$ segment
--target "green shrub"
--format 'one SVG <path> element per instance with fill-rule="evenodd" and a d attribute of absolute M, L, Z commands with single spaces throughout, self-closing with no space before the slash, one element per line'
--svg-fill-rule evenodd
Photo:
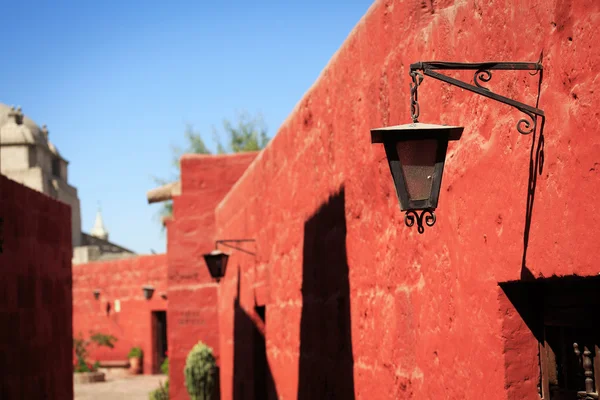
<path fill-rule="evenodd" d="M 149 394 L 149 400 L 169 400 L 169 381 L 167 380 L 164 385 L 164 386 L 159 382 L 160 387 Z"/>
<path fill-rule="evenodd" d="M 133 347 L 130 351 L 128 355 L 128 358 L 142 358 L 143 354 L 142 349 L 139 347 Z"/>
<path fill-rule="evenodd" d="M 117 338 L 111 335 L 107 335 L 99 333 L 92 334 L 89 340 L 85 340 L 82 334 L 80 333 L 78 338 L 74 337 L 73 342 L 75 358 L 74 372 L 92 372 L 97 370 L 99 366 L 99 362 L 97 360 L 92 366 L 87 359 L 89 354 L 87 350 L 90 344 L 94 343 L 98 347 L 106 346 L 104 347 L 114 348 L 114 344 L 117 340 Z"/>
<path fill-rule="evenodd" d="M 188 355 L 186 361 L 186 365 L 184 371 L 186 388 L 192 400 L 210 400 L 214 389 L 215 383 L 216 362 L 212 349 L 199 341 L 192 349 Z"/>
<path fill-rule="evenodd" d="M 166 358 L 165 359 L 161 365 L 161 367 L 160 368 L 163 374 L 168 375 L 169 373 L 169 360 L 170 359 Z"/>
<path fill-rule="evenodd" d="M 89 343 L 84 339 L 82 334 L 80 333 L 78 338 L 74 337 L 73 340 L 73 345 L 75 354 L 75 358 L 74 372 L 89 372 L 89 369 L 87 361 L 88 353 L 87 348 Z"/>

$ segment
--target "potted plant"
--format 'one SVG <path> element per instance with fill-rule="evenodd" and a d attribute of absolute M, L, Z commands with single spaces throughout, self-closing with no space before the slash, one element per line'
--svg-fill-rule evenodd
<path fill-rule="evenodd" d="M 130 373 L 135 375 L 141 373 L 142 362 L 143 354 L 142 349 L 139 347 L 133 347 L 130 351 L 128 355 L 130 366 Z"/>
<path fill-rule="evenodd" d="M 105 380 L 105 374 L 98 371 L 99 363 L 97 360 L 93 365 L 88 360 L 88 346 L 93 343 L 99 347 L 103 346 L 111 348 L 114 348 L 114 342 L 118 340 L 114 336 L 97 333 L 91 336 L 89 340 L 84 339 L 81 333 L 78 338 L 74 338 L 73 342 L 75 355 L 74 364 L 74 383 L 86 383 L 101 382 Z"/>

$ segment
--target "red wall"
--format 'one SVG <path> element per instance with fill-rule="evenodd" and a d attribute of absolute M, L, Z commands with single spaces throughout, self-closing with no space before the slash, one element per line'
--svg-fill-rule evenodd
<path fill-rule="evenodd" d="M 159 254 L 101 262 L 95 262 L 73 266 L 73 334 L 77 337 L 82 334 L 86 339 L 90 337 L 90 332 L 114 335 L 117 339 L 114 349 L 90 347 L 90 361 L 126 360 L 131 347 L 140 346 L 144 352 L 143 369 L 145 374 L 153 374 L 153 366 L 159 362 L 154 359 L 152 332 L 152 311 L 167 311 L 168 298 L 164 299 L 160 296 L 167 293 L 167 255 Z M 145 285 L 151 285 L 156 289 L 151 300 L 145 300 L 142 288 Z M 99 300 L 94 299 L 93 292 L 96 288 L 100 290 Z M 120 312 L 116 311 L 115 300 L 120 300 Z M 107 303 L 112 307 L 107 314 Z"/>
<path fill-rule="evenodd" d="M 72 255 L 70 207 L 8 179 L 0 174 L 0 216 L 3 220 L 3 225 L 0 229 L 0 238 L 3 242 L 3 250 L 0 254 L 1 277 L 0 282 L 0 399 L 52 399 L 61 400 L 73 398 L 73 383 L 71 314 L 72 306 L 71 283 L 71 259 Z"/>
<path fill-rule="evenodd" d="M 182 193 L 173 200 L 174 218 L 167 223 L 168 235 L 167 251 L 169 268 L 168 277 L 169 286 L 168 291 L 169 300 L 168 329 L 170 376 L 170 399 L 189 399 L 184 383 L 183 372 L 187 355 L 193 346 L 200 340 L 213 348 L 218 359 L 219 354 L 219 330 L 217 314 L 218 285 L 211 280 L 202 255 L 213 250 L 216 243 L 214 208 L 243 173 L 249 164 L 256 157 L 256 153 L 214 156 L 194 155 L 184 155 L 181 160 L 181 171 Z"/>
<path fill-rule="evenodd" d="M 600 215 L 596 211 L 600 189 L 599 89 L 600 1 L 449 1 L 419 2 L 400 0 L 375 2 L 269 144 L 217 208 L 218 237 L 257 239 L 257 257 L 234 253 L 227 276 L 220 284 L 219 309 L 222 399 L 236 399 L 241 387 L 252 390 L 252 356 L 246 357 L 253 335 L 236 332 L 238 310 L 232 305 L 238 296 L 237 265 L 241 266 L 240 307 L 248 317 L 255 317 L 256 285 L 269 288 L 266 322 L 268 362 L 280 398 L 325 399 L 328 393 L 343 393 L 343 399 L 537 399 L 537 349 L 531 333 L 497 286 L 499 282 L 556 275 L 597 275 L 600 271 L 597 261 Z M 538 175 L 529 237 L 524 236 L 532 136 L 519 135 L 514 126 L 523 115 L 512 108 L 426 77 L 419 93 L 422 122 L 465 125 L 463 138 L 449 147 L 435 226 L 420 234 L 404 225 L 383 148 L 370 143 L 369 129 L 409 122 L 409 63 L 434 59 L 468 62 L 487 61 L 537 61 L 542 50 L 544 70 L 540 107 L 546 111 L 543 173 Z M 519 72 L 497 71 L 488 85 L 495 91 L 535 105 L 538 77 Z M 452 75 L 472 82 L 473 75 L 465 72 Z"/>

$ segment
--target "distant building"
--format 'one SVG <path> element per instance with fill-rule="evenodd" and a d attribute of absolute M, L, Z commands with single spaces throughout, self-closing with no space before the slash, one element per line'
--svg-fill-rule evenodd
<path fill-rule="evenodd" d="M 68 161 L 63 157 L 49 140 L 49 131 L 45 125 L 40 127 L 32 120 L 23 114 L 20 108 L 16 109 L 0 103 L 0 173 L 13 180 L 65 203 L 71 206 L 72 243 L 74 250 L 73 263 L 83 263 L 101 259 L 122 257 L 135 254 L 129 250 L 108 241 L 108 233 L 104 226 L 101 215 L 99 210 L 96 219 L 96 223 L 89 235 L 82 232 L 81 227 L 80 202 L 78 196 L 77 189 L 68 183 Z"/>

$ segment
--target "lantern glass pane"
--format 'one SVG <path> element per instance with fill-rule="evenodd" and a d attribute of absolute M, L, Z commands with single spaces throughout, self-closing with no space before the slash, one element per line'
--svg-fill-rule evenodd
<path fill-rule="evenodd" d="M 430 140 L 417 140 L 401 141 L 397 143 L 396 147 L 401 165 L 408 194 L 410 200 L 426 200 L 430 198 L 437 155 L 438 140 L 432 139 Z"/>
<path fill-rule="evenodd" d="M 210 263 L 209 263 L 211 275 L 214 277 L 219 277 L 220 268 L 221 264 L 221 257 L 219 256 L 212 256 L 210 259 Z"/>
<path fill-rule="evenodd" d="M 223 257 L 219 256 L 216 261 L 215 264 L 215 274 L 217 277 L 221 277 L 223 276 L 222 271 L 222 258 Z"/>

